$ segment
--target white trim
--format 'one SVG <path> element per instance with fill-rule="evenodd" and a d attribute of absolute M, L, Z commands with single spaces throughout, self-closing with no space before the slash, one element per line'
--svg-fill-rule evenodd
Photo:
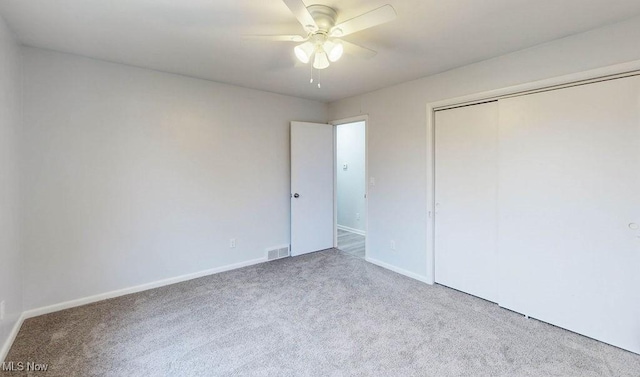
<path fill-rule="evenodd" d="M 564 86 L 572 86 L 576 84 L 585 83 L 593 80 L 598 81 L 604 78 L 611 78 L 622 77 L 630 75 L 637 75 L 640 70 L 640 60 L 634 61 L 596 69 L 540 80 L 488 91 L 480 92 L 468 95 L 428 103 L 432 108 L 439 109 L 464 105 L 470 105 L 479 102 L 483 102 L 497 99 L 502 97 L 520 95 L 542 90 L 552 90 Z"/>
<path fill-rule="evenodd" d="M 338 193 L 337 176 L 338 172 L 337 167 L 337 126 L 330 123 L 333 128 L 333 209 L 334 213 L 333 220 L 334 244 L 333 248 L 338 249 L 338 234 L 337 230 L 338 216 Z"/>
<path fill-rule="evenodd" d="M 88 304 L 108 299 L 148 290 L 169 285 L 187 281 L 202 277 L 211 275 L 257 264 L 262 263 L 267 261 L 266 257 L 256 259 L 206 270 L 198 272 L 161 280 L 123 289 L 108 292 L 96 295 L 64 302 L 52 305 L 25 311 L 24 314 L 25 318 L 30 318 L 59 311 Z"/>
<path fill-rule="evenodd" d="M 426 108 L 427 157 L 427 227 L 426 231 L 427 243 L 427 282 L 431 284 L 435 282 L 435 188 L 435 124 L 434 117 L 435 111 L 457 106 L 470 105 L 516 95 L 523 95 L 542 90 L 552 90 L 567 86 L 583 84 L 593 81 L 623 77 L 640 73 L 640 60 L 594 69 L 556 77 L 478 93 L 427 103 Z"/>
<path fill-rule="evenodd" d="M 433 284 L 427 277 L 422 275 L 411 272 L 406 270 L 375 259 L 369 258 L 365 258 L 366 261 L 399 274 L 400 274 L 427 284 Z"/>
<path fill-rule="evenodd" d="M 431 104 L 427 104 L 426 131 L 426 146 L 427 154 L 426 158 L 427 174 L 426 180 L 427 184 L 427 190 L 426 195 L 427 203 L 427 207 L 426 241 L 426 269 L 428 284 L 435 284 L 435 117 L 434 106 Z"/>
<path fill-rule="evenodd" d="M 361 230 L 341 225 L 338 224 L 336 227 L 337 229 L 360 235 L 365 236 L 366 236 L 366 231 Z"/>
<path fill-rule="evenodd" d="M 336 156 L 337 129 L 336 127 L 343 124 L 353 123 L 363 121 L 365 122 L 365 217 L 364 221 L 365 225 L 365 234 L 369 229 L 369 159 L 369 129 L 370 127 L 368 114 L 362 114 L 357 116 L 340 119 L 328 123 L 334 126 L 334 156 Z M 337 220 L 337 170 L 336 161 L 334 161 L 334 216 L 335 220 L 334 225 L 334 247 L 337 248 L 337 231 L 338 227 Z M 365 237 L 365 259 L 368 254 L 369 246 L 369 237 Z"/>
<path fill-rule="evenodd" d="M 329 122 L 329 124 L 336 126 L 344 124 L 353 123 L 363 121 L 367 122 L 368 120 L 368 114 L 363 114 L 357 116 L 340 119 Z"/>
<path fill-rule="evenodd" d="M 13 327 L 7 339 L 0 350 L 0 365 L 4 361 L 7 356 L 12 345 L 16 338 L 23 323 L 26 318 L 24 313 L 21 313 Z"/>

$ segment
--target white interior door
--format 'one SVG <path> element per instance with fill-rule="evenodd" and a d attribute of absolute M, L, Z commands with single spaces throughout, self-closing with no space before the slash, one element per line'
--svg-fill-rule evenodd
<path fill-rule="evenodd" d="M 497 153 L 498 119 L 498 106 L 497 101 L 483 104 L 440 111 L 436 112 L 435 120 L 436 152 L 435 156 L 436 168 L 435 274 L 436 282 L 474 295 L 492 301 L 497 302 L 497 283 L 496 279 L 497 267 L 496 255 L 497 251 L 497 217 L 498 157 Z"/>
<path fill-rule="evenodd" d="M 534 94 L 499 101 L 500 122 L 499 129 L 500 160 L 499 198 L 499 254 L 501 277 L 499 304 L 504 307 L 640 354 L 640 229 L 640 222 L 640 78 L 632 77 Z"/>
<path fill-rule="evenodd" d="M 334 131 L 333 125 L 298 122 L 291 122 L 291 255 L 294 256 L 321 250 L 332 248 L 334 244 Z"/>

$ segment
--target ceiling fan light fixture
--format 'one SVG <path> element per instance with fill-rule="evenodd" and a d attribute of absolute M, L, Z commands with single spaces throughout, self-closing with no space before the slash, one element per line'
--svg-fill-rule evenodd
<path fill-rule="evenodd" d="M 334 41 L 327 41 L 324 46 L 324 49 L 326 52 L 330 61 L 335 62 L 339 60 L 342 56 L 344 51 L 344 47 L 341 41 L 337 40 L 339 41 L 332 42 Z"/>
<path fill-rule="evenodd" d="M 308 41 L 294 48 L 294 52 L 296 56 L 301 62 L 305 64 L 309 62 L 314 51 L 314 44 Z"/>
<path fill-rule="evenodd" d="M 329 60 L 325 51 L 324 50 L 320 50 L 316 52 L 313 67 L 316 69 L 321 70 L 326 68 L 330 66 Z"/>
<path fill-rule="evenodd" d="M 339 16 L 337 10 L 327 5 L 316 4 L 308 6 L 305 5 L 305 0 L 282 0 L 306 31 L 305 36 L 295 35 L 271 35 L 245 36 L 252 39 L 256 39 L 299 43 L 294 49 L 294 53 L 297 59 L 304 64 L 313 62 L 311 71 L 313 76 L 314 70 L 322 70 L 328 68 L 332 62 L 338 61 L 342 56 L 346 47 L 351 55 L 370 58 L 376 55 L 375 51 L 359 46 L 341 38 L 391 21 L 398 15 L 392 5 L 387 4 L 337 24 Z M 312 77 L 311 83 L 315 82 Z"/>

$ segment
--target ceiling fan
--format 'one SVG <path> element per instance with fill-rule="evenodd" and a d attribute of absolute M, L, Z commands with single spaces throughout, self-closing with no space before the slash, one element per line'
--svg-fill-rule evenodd
<path fill-rule="evenodd" d="M 302 63 L 307 64 L 313 59 L 313 68 L 320 70 L 329 67 L 330 63 L 339 60 L 345 51 L 354 56 L 368 58 L 375 56 L 377 52 L 347 41 L 341 38 L 349 35 L 393 20 L 397 16 L 394 8 L 388 4 L 337 24 L 338 15 L 337 11 L 329 6 L 321 5 L 312 5 L 307 7 L 302 0 L 282 0 L 302 25 L 306 33 L 306 36 L 296 35 L 269 35 L 247 36 L 248 38 L 275 41 L 296 42 L 301 43 L 294 48 L 295 55 Z"/>

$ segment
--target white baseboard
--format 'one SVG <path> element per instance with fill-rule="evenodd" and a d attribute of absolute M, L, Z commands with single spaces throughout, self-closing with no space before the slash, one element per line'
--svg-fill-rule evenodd
<path fill-rule="evenodd" d="M 23 312 L 18 318 L 11 331 L 7 339 L 0 350 L 0 364 L 5 361 L 5 359 L 11 347 L 17 336 L 22 324 L 26 318 Z"/>
<path fill-rule="evenodd" d="M 365 231 L 341 225 L 336 225 L 337 229 L 342 230 L 353 233 L 358 234 L 364 236 L 366 236 L 366 232 Z"/>
<path fill-rule="evenodd" d="M 26 319 L 63 310 L 88 304 L 108 299 L 161 287 L 215 274 L 237 269 L 266 262 L 266 257 L 256 259 L 206 270 L 198 272 L 161 280 L 136 286 L 108 292 L 96 295 L 64 302 L 39 308 L 32 309 L 24 311 L 20 316 L 8 338 L 0 351 L 0 362 L 4 360 L 10 349 L 17 335 L 22 324 Z"/>
<path fill-rule="evenodd" d="M 365 259 L 366 261 L 381 267 L 416 280 L 420 281 L 427 284 L 432 285 L 435 283 L 429 279 L 425 276 L 408 271 L 378 260 L 366 257 Z"/>
<path fill-rule="evenodd" d="M 44 307 L 28 310 L 24 312 L 25 318 L 30 318 L 96 302 L 125 295 L 139 292 L 186 281 L 202 277 L 232 270 L 257 264 L 262 263 L 267 261 L 266 257 L 256 259 L 206 270 L 198 272 L 161 280 L 136 286 L 113 291 L 78 299 L 68 301 Z"/>

